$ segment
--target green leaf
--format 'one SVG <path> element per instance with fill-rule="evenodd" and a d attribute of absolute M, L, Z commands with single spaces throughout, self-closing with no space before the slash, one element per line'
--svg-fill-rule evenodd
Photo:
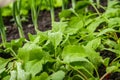
<path fill-rule="evenodd" d="M 62 40 L 63 36 L 62 38 L 63 34 L 60 32 L 56 32 L 52 33 L 48 33 L 48 37 L 50 41 L 51 41 L 55 48 L 56 49 L 58 45 L 59 45 Z"/>
<path fill-rule="evenodd" d="M 101 39 L 100 38 L 96 38 L 92 40 L 87 43 L 86 47 L 89 48 L 93 48 L 94 50 L 98 48 L 101 43 Z"/>
<path fill-rule="evenodd" d="M 30 42 L 26 43 L 23 47 L 18 50 L 18 56 L 21 60 L 25 61 L 32 60 L 36 59 L 41 60 L 43 56 L 42 48 L 36 44 L 34 43 L 28 43 Z M 37 55 L 37 56 L 36 57 L 36 55 Z"/>
<path fill-rule="evenodd" d="M 10 75 L 6 76 L 1 80 L 10 80 Z"/>
<path fill-rule="evenodd" d="M 85 8 L 91 3 L 88 1 L 78 1 L 75 7 L 76 10 L 84 8 Z"/>
<path fill-rule="evenodd" d="M 67 10 L 63 10 L 63 11 L 59 13 L 59 17 L 62 18 L 70 18 L 70 17 L 72 13 L 73 12 L 69 9 L 65 9 Z"/>
<path fill-rule="evenodd" d="M 45 72 L 43 72 L 40 76 L 36 76 L 31 79 L 32 80 L 47 80 L 48 76 L 49 75 Z"/>
<path fill-rule="evenodd" d="M 35 77 L 36 74 L 40 72 L 41 72 L 42 68 L 42 66 L 43 62 L 41 61 L 35 60 L 31 60 L 33 61 L 27 61 L 29 62 L 25 63 L 25 70 L 31 74 L 32 74 L 32 77 Z"/>
<path fill-rule="evenodd" d="M 27 75 L 26 77 L 25 72 L 22 68 L 22 64 L 20 62 L 16 62 L 17 70 L 16 74 L 17 72 L 17 80 L 26 80 L 26 79 Z"/>
<path fill-rule="evenodd" d="M 0 57 L 0 75 L 4 70 L 5 72 L 6 67 L 5 69 L 6 66 L 9 62 L 10 61 L 13 59 L 5 59 Z"/>
<path fill-rule="evenodd" d="M 90 63 L 91 61 L 96 68 L 97 68 L 103 60 L 102 59 L 102 58 L 98 52 L 96 52 L 93 48 L 87 47 L 85 46 L 84 48 L 86 52 L 88 55 L 89 56 L 87 56 L 90 61 Z"/>
<path fill-rule="evenodd" d="M 10 72 L 11 75 L 10 80 L 17 80 L 17 72 L 14 70 Z"/>
<path fill-rule="evenodd" d="M 64 72 L 60 70 L 61 71 L 58 71 L 54 73 L 51 75 L 50 76 L 47 80 L 63 80 L 65 76 L 65 72 Z"/>
<path fill-rule="evenodd" d="M 98 28 L 96 27 L 100 27 L 98 26 L 105 21 L 105 19 L 100 17 L 98 17 L 92 20 L 94 21 L 92 22 L 87 26 L 87 30 L 91 33 L 92 33 Z"/>
<path fill-rule="evenodd" d="M 54 22 L 52 25 L 52 31 L 55 32 L 59 32 L 57 31 L 64 32 L 66 27 L 67 27 L 67 22 Z"/>
<path fill-rule="evenodd" d="M 111 28 L 113 28 L 117 26 L 120 26 L 120 18 L 118 17 L 113 17 L 115 18 L 110 18 L 108 24 L 109 22 L 108 26 Z"/>
<path fill-rule="evenodd" d="M 115 30 L 111 28 L 106 28 L 108 29 L 105 29 L 98 33 L 97 36 L 98 37 L 102 35 L 107 33 L 108 32 L 115 32 Z"/>
<path fill-rule="evenodd" d="M 109 73 L 113 72 L 119 69 L 118 68 L 117 66 L 109 66 L 111 67 L 107 67 L 106 72 Z"/>
<path fill-rule="evenodd" d="M 72 17 L 68 25 L 69 27 L 66 28 L 65 33 L 68 34 L 72 35 L 77 33 L 82 27 L 83 29 L 83 20 L 82 22 L 81 18 L 77 17 Z"/>
<path fill-rule="evenodd" d="M 87 56 L 87 55 L 84 48 L 82 46 L 74 45 L 70 45 L 66 46 L 63 50 L 62 55 L 63 59 L 65 62 L 69 62 L 81 60 L 81 58 L 83 58 Z"/>
<path fill-rule="evenodd" d="M 110 60 L 110 58 L 105 58 L 103 62 L 103 64 L 107 67 L 108 67 Z"/>

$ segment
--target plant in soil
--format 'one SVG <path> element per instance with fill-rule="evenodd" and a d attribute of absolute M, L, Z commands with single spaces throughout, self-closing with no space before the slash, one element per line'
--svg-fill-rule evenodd
<path fill-rule="evenodd" d="M 49 0 L 50 4 L 46 3 L 46 5 L 48 5 L 50 11 L 51 17 L 51 21 L 52 29 L 44 31 L 40 31 L 38 28 L 38 22 L 39 10 L 37 10 L 41 8 L 37 4 L 35 0 L 29 0 L 33 3 L 27 3 L 30 4 L 30 8 L 32 20 L 34 27 L 35 31 L 36 29 L 37 34 L 34 34 L 28 33 L 28 39 L 24 37 L 21 37 L 15 40 L 11 40 L 9 43 L 3 36 L 8 34 L 5 34 L 4 26 L 2 18 L 2 14 L 1 16 L 1 20 L 0 20 L 2 23 L 0 28 L 1 32 L 1 37 L 3 41 L 0 45 L 0 79 L 3 80 L 119 80 L 120 68 L 119 70 L 120 64 L 120 41 L 119 37 L 120 31 L 119 26 L 120 28 L 120 1 L 116 0 L 108 0 L 106 1 L 107 5 L 103 6 L 100 1 L 101 0 L 71 0 L 69 4 L 71 5 L 71 7 L 66 9 L 65 4 L 70 1 L 64 0 Z M 25 1 L 24 0 L 20 0 L 14 3 L 13 2 L 13 7 L 14 11 L 13 12 L 14 16 L 13 18 L 18 27 L 16 28 L 22 27 L 21 18 L 22 15 L 18 12 L 21 11 L 22 6 L 19 4 Z M 61 11 L 59 14 L 59 21 L 55 21 L 55 10 L 54 3 L 55 1 L 59 1 L 62 3 L 60 9 L 61 7 Z M 44 1 L 40 1 L 39 0 L 38 4 L 42 3 L 41 4 L 40 6 L 43 6 Z M 116 74 L 119 76 L 114 76 L 114 74 Z M 102 13 L 101 10 L 105 10 Z M 24 32 L 23 28 L 21 31 Z M 48 2 L 48 0 L 44 0 L 47 2 Z M 40 12 L 42 11 L 41 9 Z"/>

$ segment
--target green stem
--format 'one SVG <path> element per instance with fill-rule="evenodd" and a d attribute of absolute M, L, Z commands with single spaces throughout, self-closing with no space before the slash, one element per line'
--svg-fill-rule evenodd
<path fill-rule="evenodd" d="M 62 12 L 65 8 L 65 2 L 66 1 L 62 0 Z"/>
<path fill-rule="evenodd" d="M 109 74 L 111 73 L 106 73 L 99 79 L 102 80 Z"/>
<path fill-rule="evenodd" d="M 0 31 L 3 44 L 3 45 L 5 48 L 6 38 L 5 28 L 2 17 L 2 12 L 0 7 Z"/>
<path fill-rule="evenodd" d="M 109 65 L 113 65 L 111 64 L 116 61 L 116 60 L 120 58 L 120 56 L 119 56 L 114 59 L 112 61 Z"/>
<path fill-rule="evenodd" d="M 99 16 L 101 16 L 101 15 L 96 6 L 92 3 L 91 4 L 96 11 Z"/>
<path fill-rule="evenodd" d="M 37 14 L 37 18 L 38 17 L 41 9 L 43 0 L 40 0 L 40 4 L 38 8 Z"/>
<path fill-rule="evenodd" d="M 33 0 L 30 1 L 31 9 L 31 13 L 32 19 L 34 26 L 36 32 L 38 33 L 39 29 L 38 28 L 38 22 L 37 21 L 38 17 L 36 8 L 35 1 Z M 32 3 L 32 4 L 31 5 L 31 3 Z"/>
<path fill-rule="evenodd" d="M 75 9 L 75 5 L 76 1 L 74 0 L 72 0 L 72 8 Z"/>
<path fill-rule="evenodd" d="M 97 5 L 97 8 L 101 7 L 99 6 L 100 4 L 100 0 L 96 0 L 97 2 L 96 1 Z"/>
<path fill-rule="evenodd" d="M 54 9 L 53 0 L 49 0 L 50 6 L 51 19 L 52 23 L 55 21 L 54 16 Z"/>
<path fill-rule="evenodd" d="M 20 9 L 21 5 L 20 7 L 21 3 L 20 1 L 22 0 L 18 0 L 14 3 L 13 4 L 13 16 L 17 25 L 20 37 L 23 38 L 24 38 L 24 34 L 21 21 L 20 16 Z M 18 1 L 18 2 L 17 3 L 17 1 Z"/>
<path fill-rule="evenodd" d="M 73 66 L 69 65 L 70 67 L 76 71 L 82 76 L 84 77 L 84 80 L 88 80 L 87 76 L 85 75 L 80 71 L 74 68 Z"/>

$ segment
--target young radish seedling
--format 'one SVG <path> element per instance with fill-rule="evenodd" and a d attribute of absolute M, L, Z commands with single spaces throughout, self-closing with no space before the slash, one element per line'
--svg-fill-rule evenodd
<path fill-rule="evenodd" d="M 36 12 L 38 12 L 37 9 L 37 7 L 35 3 L 35 0 L 30 0 L 30 4 L 29 2 L 31 8 L 31 12 L 32 20 L 35 30 L 37 33 L 39 31 L 38 27 L 38 23 L 37 20 L 38 22 L 37 18 L 38 20 L 38 15 L 40 15 Z M 31 3 L 32 3 L 32 4 L 31 5 Z"/>
<path fill-rule="evenodd" d="M 20 14 L 21 2 L 23 0 L 17 0 L 13 5 L 13 16 L 17 25 L 20 37 L 23 38 L 24 38 L 24 34 L 21 21 L 20 18 Z"/>
<path fill-rule="evenodd" d="M 2 41 L 4 47 L 5 47 L 6 39 L 5 27 L 3 21 L 2 16 L 1 12 L 2 13 L 0 8 L 0 30 Z"/>
<path fill-rule="evenodd" d="M 7 6 L 8 4 L 15 1 L 16 0 L 0 0 L 0 31 L 2 39 L 3 45 L 5 48 L 6 38 L 5 27 L 3 22 L 2 15 L 1 7 Z"/>
<path fill-rule="evenodd" d="M 54 14 L 55 16 L 54 11 L 54 7 L 53 0 L 49 0 L 50 6 L 51 19 L 52 23 L 55 21 L 55 17 Z"/>

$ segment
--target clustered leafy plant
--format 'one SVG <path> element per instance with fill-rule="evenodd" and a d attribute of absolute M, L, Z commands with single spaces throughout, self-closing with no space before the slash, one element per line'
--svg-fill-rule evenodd
<path fill-rule="evenodd" d="M 3 43 L 1 43 L 0 50 L 0 54 L 9 55 L 12 57 L 8 58 L 0 57 L 0 79 L 3 80 L 100 80 L 109 79 L 109 74 L 115 73 L 116 72 L 120 72 L 120 41 L 119 37 L 120 31 L 120 2 L 117 0 L 108 0 L 107 5 L 108 6 L 104 6 L 100 5 L 99 0 L 97 0 L 97 4 L 92 0 L 72 0 L 72 8 L 67 9 L 65 8 L 65 4 L 62 5 L 62 12 L 59 13 L 60 21 L 58 22 L 55 21 L 53 15 L 54 17 L 54 8 L 52 5 L 54 4 L 49 4 L 51 7 L 52 25 L 52 29 L 44 32 L 37 30 L 37 10 L 34 4 L 31 4 L 31 11 L 33 22 L 34 25 L 37 32 L 37 34 L 33 35 L 29 33 L 29 40 L 28 40 L 23 37 L 20 38 L 16 40 L 12 40 L 11 42 L 7 42 L 3 40 Z M 13 9 L 15 9 L 14 16 L 15 20 L 19 27 L 20 27 L 21 23 L 19 20 L 20 16 L 19 12 L 20 8 L 19 9 L 19 4 L 15 3 Z M 103 50 L 112 52 L 117 56 L 112 60 L 111 61 L 110 57 L 103 58 L 101 55 L 101 51 L 105 51 Z M 105 72 L 101 77 L 100 74 L 98 71 L 99 70 L 101 65 L 104 65 L 105 69 Z M 2 30 L 4 30 L 3 22 L 2 22 L 0 26 L 1 36 L 5 35 L 4 31 L 2 33 Z M 105 10 L 105 12 L 101 13 L 98 8 L 101 8 Z M 94 8 L 95 12 L 89 9 L 90 5 Z M 33 0 L 29 0 L 33 2 L 35 1 Z M 51 2 L 50 3 L 54 0 L 49 0 Z M 64 0 L 60 0 L 63 1 L 64 3 Z"/>

